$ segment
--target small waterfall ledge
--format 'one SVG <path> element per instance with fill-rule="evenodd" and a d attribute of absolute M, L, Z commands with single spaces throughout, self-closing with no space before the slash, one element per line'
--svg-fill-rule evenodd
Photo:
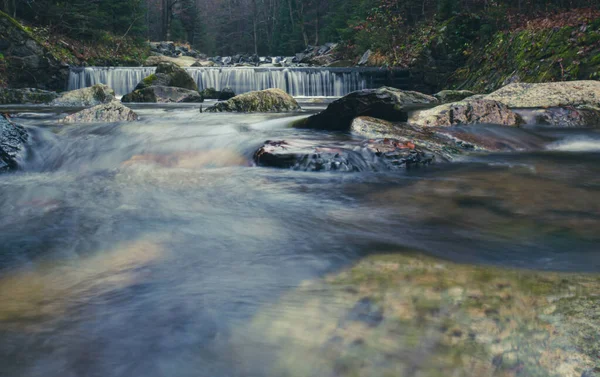
<path fill-rule="evenodd" d="M 357 90 L 378 87 L 382 85 L 391 85 L 404 89 L 410 89 L 410 73 L 406 70 L 391 70 L 376 68 L 288 68 L 245 67 L 190 67 L 184 68 L 196 81 L 200 90 L 211 87 L 220 90 L 226 87 L 232 88 L 236 94 L 271 88 L 279 88 L 297 97 L 342 96 Z M 140 81 L 154 72 L 156 67 L 77 67 L 70 70 L 68 86 L 69 90 L 79 89 L 97 84 L 105 84 L 114 89 L 116 94 L 121 96 L 131 92 Z"/>

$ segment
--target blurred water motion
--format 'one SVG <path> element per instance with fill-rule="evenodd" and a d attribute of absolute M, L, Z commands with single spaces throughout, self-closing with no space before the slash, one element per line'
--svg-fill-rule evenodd
<path fill-rule="evenodd" d="M 55 127 L 56 115 L 31 112 L 15 119 L 30 129 L 36 147 L 19 173 L 1 176 L 0 188 L 0 376 L 276 376 L 433 375 L 541 375 L 552 369 L 561 376 L 594 376 L 591 356 L 599 343 L 585 320 L 600 312 L 588 298 L 598 295 L 596 274 L 600 269 L 600 156 L 595 147 L 600 139 L 596 132 L 571 130 L 568 135 L 539 131 L 555 139 L 544 152 L 474 156 L 460 162 L 405 172 L 316 173 L 251 167 L 253 152 L 266 140 L 293 138 L 349 141 L 350 135 L 309 132 L 288 128 L 294 116 L 201 114 L 193 107 L 139 108 L 142 121 L 137 123 Z M 347 270 L 363 256 L 408 249 L 457 262 L 509 268 L 468 267 L 435 261 L 422 265 L 409 258 L 372 262 Z M 581 299 L 570 314 L 544 309 L 564 295 Z M 544 330 L 556 329 L 554 355 L 542 354 Z M 539 271 L 523 277 L 514 268 L 567 271 L 571 276 Z M 459 289 L 481 292 L 455 298 Z M 532 330 L 532 341 L 522 337 L 523 327 Z M 573 349 L 571 361 L 565 359 L 564 349 Z M 519 334 L 509 348 L 503 340 Z M 493 347 L 497 333 L 504 348 Z"/>

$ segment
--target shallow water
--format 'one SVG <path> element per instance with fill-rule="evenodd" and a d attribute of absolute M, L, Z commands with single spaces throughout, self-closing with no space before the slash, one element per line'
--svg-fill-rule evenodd
<path fill-rule="evenodd" d="M 316 173 L 253 167 L 252 154 L 267 139 L 304 138 L 318 140 L 352 140 L 352 135 L 293 130 L 288 124 L 300 115 L 263 115 L 201 114 L 196 106 L 138 107 L 141 120 L 137 123 L 61 126 L 53 112 L 22 108 L 14 120 L 29 128 L 34 146 L 18 173 L 3 175 L 0 184 L 0 376 L 244 376 L 244 367 L 234 363 L 236 348 L 230 335 L 231 328 L 242 326 L 266 303 L 270 303 L 305 280 L 339 269 L 367 254 L 409 247 L 455 261 L 531 268 L 541 270 L 600 271 L 600 134 L 582 130 L 555 131 L 532 130 L 550 140 L 541 152 L 470 156 L 458 162 L 403 172 Z"/>

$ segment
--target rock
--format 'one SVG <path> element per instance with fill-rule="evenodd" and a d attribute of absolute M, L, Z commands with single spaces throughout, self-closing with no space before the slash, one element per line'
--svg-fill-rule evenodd
<path fill-rule="evenodd" d="M 105 103 L 109 103 L 115 99 L 115 94 L 113 89 L 103 84 L 97 84 L 90 87 L 61 93 L 59 97 L 52 101 L 50 105 L 69 107 L 85 107 L 94 106 Z"/>
<path fill-rule="evenodd" d="M 523 129 L 500 126 L 483 125 L 479 127 L 462 126 L 446 127 L 425 127 L 401 122 L 395 123 L 369 117 L 358 117 L 352 122 L 351 131 L 355 135 L 372 139 L 381 138 L 395 139 L 405 143 L 413 144 L 419 149 L 434 155 L 436 161 L 452 161 L 457 157 L 466 153 L 477 152 L 499 152 L 540 150 L 545 148 L 552 140 L 531 133 Z"/>
<path fill-rule="evenodd" d="M 158 55 L 154 55 L 156 56 L 152 56 L 148 57 L 144 63 L 144 66 L 149 67 L 157 66 L 161 63 L 166 62 L 174 62 L 174 59 L 166 57 L 167 56 Z"/>
<path fill-rule="evenodd" d="M 325 111 L 297 122 L 294 126 L 302 128 L 322 129 L 336 131 L 349 131 L 353 118 L 363 115 L 391 121 L 406 121 L 408 117 L 408 112 L 420 108 L 438 104 L 439 102 L 436 98 L 418 92 L 408 91 L 387 87 L 376 89 L 370 89 L 353 92 L 331 103 Z"/>
<path fill-rule="evenodd" d="M 218 65 L 212 61 L 206 60 L 208 61 L 196 61 L 193 65 L 192 63 L 191 67 L 215 67 Z"/>
<path fill-rule="evenodd" d="M 5 115 L 0 115 L 0 172 L 17 169 L 18 165 L 18 160 L 21 154 L 24 150 L 29 137 L 27 131 L 21 126 L 14 123 L 7 119 Z"/>
<path fill-rule="evenodd" d="M 600 81 L 590 81 L 553 82 L 536 84 L 518 83 L 511 84 L 500 89 L 486 96 L 486 99 L 494 100 L 502 103 L 511 108 L 539 108 L 560 107 L 575 106 L 573 107 L 586 106 L 600 109 Z"/>
<path fill-rule="evenodd" d="M 67 116 L 62 121 L 65 123 L 81 123 L 104 122 L 124 122 L 135 121 L 138 119 L 138 115 L 133 111 L 116 100 L 109 103 L 98 105 Z"/>
<path fill-rule="evenodd" d="M 530 109 L 514 109 L 525 120 L 526 124 L 556 127 L 579 128 L 591 127 L 600 128 L 600 110 L 589 108 L 584 108 L 568 107 L 564 108 Z"/>
<path fill-rule="evenodd" d="M 475 124 L 494 124 L 508 126 L 517 126 L 523 123 L 521 117 L 512 111 L 505 105 L 500 102 L 484 99 L 478 100 L 469 100 L 441 105 L 431 109 L 417 112 L 409 119 L 409 122 L 421 126 L 432 127 L 430 126 L 440 127 Z"/>
<path fill-rule="evenodd" d="M 475 95 L 475 93 L 467 90 L 443 90 L 433 95 L 436 98 L 443 104 L 457 102 L 469 97 Z"/>
<path fill-rule="evenodd" d="M 300 107 L 294 98 L 281 89 L 273 89 L 261 90 L 242 94 L 234 97 L 225 102 L 219 102 L 214 106 L 207 109 L 208 112 L 286 112 L 299 110 Z"/>
<path fill-rule="evenodd" d="M 372 51 L 369 49 L 364 53 L 358 63 L 359 66 L 366 65 L 369 61 L 370 58 L 372 54 Z"/>
<path fill-rule="evenodd" d="M 135 90 L 143 89 L 152 86 L 168 86 L 198 91 L 197 85 L 193 78 L 183 69 L 174 63 L 168 62 L 162 62 L 158 65 L 155 73 L 145 78 L 136 86 Z"/>
<path fill-rule="evenodd" d="M 69 73 L 69 68 L 61 63 L 47 48 L 37 41 L 35 37 L 13 18 L 9 17 L 6 13 L 0 12 L 0 53 L 3 57 L 6 66 L 3 75 L 10 87 L 19 88 L 35 87 L 44 89 L 59 90 L 64 90 Z"/>
<path fill-rule="evenodd" d="M 48 104 L 58 97 L 58 93 L 51 91 L 47 91 L 39 89 L 30 88 L 16 89 L 0 88 L 0 104 Z"/>
<path fill-rule="evenodd" d="M 122 97 L 122 102 L 126 103 L 131 102 L 154 103 L 168 103 L 173 102 L 177 103 L 198 102 L 203 102 L 203 97 L 199 92 L 182 88 L 163 86 L 151 86 L 140 90 L 136 90 Z"/>
<path fill-rule="evenodd" d="M 218 99 L 220 94 L 215 88 L 205 88 L 201 93 L 204 98 L 207 99 Z"/>
<path fill-rule="evenodd" d="M 221 101 L 226 101 L 236 96 L 235 92 L 230 88 L 226 87 L 219 92 L 218 96 L 218 100 Z"/>
<path fill-rule="evenodd" d="M 435 157 L 418 149 L 412 144 L 392 139 L 378 139 L 359 142 L 320 144 L 313 140 L 266 141 L 264 145 L 254 154 L 254 160 L 257 165 L 261 166 L 310 171 L 342 171 L 346 172 L 359 171 L 377 171 L 420 166 L 429 164 L 433 162 Z"/>

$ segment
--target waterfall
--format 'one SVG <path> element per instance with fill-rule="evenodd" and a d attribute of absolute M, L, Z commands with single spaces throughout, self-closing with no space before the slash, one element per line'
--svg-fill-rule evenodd
<path fill-rule="evenodd" d="M 226 87 L 231 88 L 237 94 L 271 88 L 279 88 L 295 96 L 342 96 L 357 90 L 375 87 L 381 85 L 381 77 L 387 75 L 386 71 L 376 68 L 297 68 L 233 67 L 222 68 L 206 67 L 190 67 L 185 69 L 196 81 L 200 90 L 211 87 L 220 90 Z M 70 91 L 100 83 L 105 84 L 114 89 L 116 94 L 120 96 L 131 92 L 140 81 L 154 72 L 156 67 L 87 67 L 83 68 L 71 68 L 68 86 Z"/>

